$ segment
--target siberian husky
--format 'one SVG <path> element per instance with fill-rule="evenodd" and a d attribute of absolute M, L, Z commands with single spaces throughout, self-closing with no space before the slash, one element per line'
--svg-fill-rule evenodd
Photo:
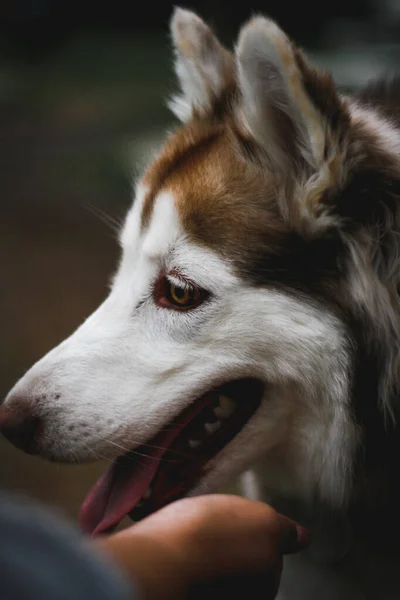
<path fill-rule="evenodd" d="M 20 448 L 55 461 L 82 462 L 100 456 L 115 460 L 83 505 L 79 519 L 84 530 L 94 535 L 114 528 L 128 513 L 137 520 L 176 498 L 214 491 L 243 472 L 248 494 L 267 501 L 312 529 L 315 540 L 308 552 L 287 559 L 279 599 L 400 599 L 396 552 L 400 537 L 400 434 L 396 425 L 400 382 L 400 314 L 398 297 L 400 250 L 400 87 L 397 82 L 372 84 L 355 97 L 339 94 L 330 75 L 316 68 L 273 21 L 258 15 L 242 27 L 233 53 L 223 47 L 206 24 L 192 12 L 176 8 L 170 24 L 181 91 L 169 103 L 181 123 L 136 185 L 134 202 L 120 236 L 122 256 L 108 297 L 77 331 L 33 366 L 11 391 L 0 410 L 3 433 Z"/>

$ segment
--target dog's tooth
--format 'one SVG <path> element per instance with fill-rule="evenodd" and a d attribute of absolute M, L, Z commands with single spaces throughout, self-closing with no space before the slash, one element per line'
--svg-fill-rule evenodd
<path fill-rule="evenodd" d="M 219 400 L 219 405 L 222 409 L 231 414 L 232 414 L 237 407 L 237 402 L 228 396 L 224 395 L 220 395 Z"/>
<path fill-rule="evenodd" d="M 201 441 L 199 440 L 195 440 L 189 439 L 188 442 L 189 447 L 193 449 L 194 449 L 198 448 L 201 444 Z"/>
<path fill-rule="evenodd" d="M 218 406 L 213 409 L 213 411 L 215 416 L 219 419 L 223 419 L 227 418 L 225 415 L 225 411 Z"/>
<path fill-rule="evenodd" d="M 214 410 L 214 414 L 219 418 L 226 419 L 230 417 L 236 409 L 237 405 L 235 401 L 229 397 L 224 395 L 219 395 L 219 402 L 218 406 Z"/>
<path fill-rule="evenodd" d="M 150 486 L 143 495 L 142 499 L 146 500 L 149 499 L 152 493 L 152 490 Z"/>
<path fill-rule="evenodd" d="M 216 432 L 221 426 L 221 421 L 216 421 L 212 423 L 205 423 L 204 425 L 206 432 L 210 435 Z"/>

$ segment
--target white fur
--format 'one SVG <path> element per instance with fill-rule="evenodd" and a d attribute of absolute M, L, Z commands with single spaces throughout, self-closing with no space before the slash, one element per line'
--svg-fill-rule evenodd
<path fill-rule="evenodd" d="M 176 7 L 171 22 L 171 32 L 176 54 L 175 69 L 183 94 L 174 96 L 169 103 L 170 108 L 179 119 L 184 122 L 190 119 L 194 111 L 201 114 L 206 112 L 211 108 L 212 100 L 220 95 L 224 86 L 229 56 L 206 24 L 195 13 Z"/>
<path fill-rule="evenodd" d="M 151 260 L 162 260 L 168 256 L 173 246 L 177 244 L 180 238 L 183 234 L 174 204 L 174 199 L 169 192 L 164 192 L 159 194 L 155 206 L 151 222 L 148 229 L 144 235 L 142 250 L 145 256 Z"/>
<path fill-rule="evenodd" d="M 35 403 L 37 414 L 46 415 L 46 425 L 41 447 L 42 454 L 65 460 L 89 460 L 98 456 L 115 457 L 125 450 L 147 441 L 195 399 L 215 385 L 239 377 L 256 376 L 267 382 L 266 394 L 261 406 L 245 428 L 209 465 L 208 472 L 194 492 L 208 491 L 262 459 L 268 464 L 268 452 L 284 449 L 283 463 L 270 470 L 274 484 L 289 488 L 290 494 L 309 498 L 316 493 L 335 507 L 345 503 L 356 439 L 347 404 L 349 355 L 344 327 L 326 309 L 276 291 L 251 289 L 234 274 L 229 264 L 210 251 L 190 243 L 183 232 L 171 193 L 163 192 L 157 197 L 149 228 L 140 231 L 140 205 L 145 192 L 139 186 L 137 200 L 128 216 L 122 236 L 123 254 L 109 297 L 74 334 L 37 363 L 17 384 L 6 400 L 12 405 L 14 397 L 22 395 Z M 212 293 L 212 300 L 193 311 L 182 313 L 155 306 L 152 296 L 152 286 L 162 270 L 176 269 Z M 290 454 L 290 469 L 282 469 Z M 277 468 L 283 470 L 276 479 Z"/>
<path fill-rule="evenodd" d="M 354 123 L 362 123 L 374 135 L 375 139 L 380 141 L 382 149 L 395 156 L 400 156 L 400 132 L 389 119 L 379 114 L 377 110 L 358 105 L 354 100 L 349 103 L 351 118 Z"/>

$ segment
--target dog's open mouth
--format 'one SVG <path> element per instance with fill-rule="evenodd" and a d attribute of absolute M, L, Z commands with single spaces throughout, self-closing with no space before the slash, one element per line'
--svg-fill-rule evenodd
<path fill-rule="evenodd" d="M 106 473 L 95 485 L 82 506 L 79 517 L 81 527 L 85 532 L 95 535 L 109 531 L 118 525 L 122 520 L 128 514 L 136 521 L 174 500 L 185 495 L 201 478 L 205 465 L 237 435 L 257 409 L 261 401 L 263 386 L 259 380 L 247 378 L 230 382 L 210 391 L 192 404 L 171 423 L 147 443 L 118 458 Z"/>

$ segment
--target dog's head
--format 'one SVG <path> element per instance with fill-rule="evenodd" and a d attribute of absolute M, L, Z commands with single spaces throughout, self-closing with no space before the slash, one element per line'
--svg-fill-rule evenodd
<path fill-rule="evenodd" d="M 281 492 L 325 500 L 335 507 L 347 502 L 356 451 L 363 435 L 353 403 L 359 347 L 381 352 L 377 386 L 383 411 L 390 413 L 398 357 L 397 276 L 393 271 L 398 251 L 396 205 L 393 198 L 399 170 L 397 156 L 400 139 L 383 119 L 338 94 L 330 77 L 312 67 L 275 23 L 262 17 L 253 18 L 241 31 L 234 55 L 220 44 L 207 25 L 191 12 L 177 9 L 171 27 L 182 94 L 170 102 L 182 125 L 168 140 L 135 189 L 134 203 L 121 234 L 122 258 L 108 298 L 75 333 L 37 363 L 14 387 L 2 408 L 3 431 L 23 448 L 57 461 L 82 461 L 105 457 L 117 460 L 109 472 L 99 483 L 82 510 L 83 527 L 96 532 L 110 528 L 129 512 L 144 514 L 180 495 L 210 491 L 228 478 L 262 460 Z"/>

